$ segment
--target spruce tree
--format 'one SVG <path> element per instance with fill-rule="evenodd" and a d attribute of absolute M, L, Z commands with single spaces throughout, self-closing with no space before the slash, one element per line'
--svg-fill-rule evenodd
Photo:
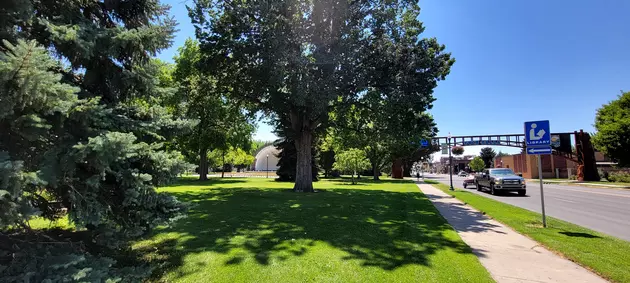
<path fill-rule="evenodd" d="M 0 35 L 4 41 L 0 45 L 0 237 L 0 282 L 84 281 L 89 282 L 111 280 L 139 281 L 149 270 L 117 266 L 115 260 L 103 256 L 120 254 L 129 248 L 129 241 L 147 234 L 155 227 L 181 215 L 185 207 L 171 196 L 155 192 L 155 187 L 167 184 L 188 166 L 179 153 L 167 149 L 164 142 L 191 125 L 189 121 L 175 118 L 160 102 L 172 89 L 161 87 L 157 80 L 159 68 L 150 58 L 170 45 L 175 24 L 167 15 L 168 8 L 155 0 L 139 1 L 34 1 L 11 1 L 0 6 Z M 27 222 L 35 215 L 51 219 L 67 216 L 77 230 L 61 233 L 31 230 Z"/>

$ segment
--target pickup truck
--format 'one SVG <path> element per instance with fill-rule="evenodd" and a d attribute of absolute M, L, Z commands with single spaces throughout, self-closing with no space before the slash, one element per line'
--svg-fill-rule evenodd
<path fill-rule="evenodd" d="M 515 174 L 511 169 L 505 168 L 497 168 L 493 169 L 486 169 L 475 177 L 476 190 L 481 191 L 487 188 L 493 196 L 501 192 L 517 192 L 519 196 L 524 196 L 526 193 L 526 186 L 525 179 Z"/>

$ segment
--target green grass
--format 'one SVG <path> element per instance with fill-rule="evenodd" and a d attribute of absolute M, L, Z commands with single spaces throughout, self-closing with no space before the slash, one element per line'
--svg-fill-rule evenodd
<path fill-rule="evenodd" d="M 567 258 L 588 268 L 613 281 L 622 282 L 630 282 L 630 243 L 586 228 L 550 217 L 547 217 L 548 228 L 542 228 L 541 214 L 500 202 L 463 190 L 450 191 L 448 186 L 432 181 L 425 181 L 483 212 L 496 220 L 533 239 L 550 249 L 561 254 Z M 619 217 L 628 217 L 621 214 Z"/>
<path fill-rule="evenodd" d="M 587 182 L 583 182 L 583 184 L 597 184 L 614 185 L 625 186 L 630 187 L 630 183 L 621 182 L 617 182 L 601 181 L 585 181 Z"/>
<path fill-rule="evenodd" d="M 67 217 L 60 218 L 55 221 L 51 221 L 41 217 L 35 217 L 29 221 L 29 226 L 33 229 L 39 230 L 44 229 L 53 229 L 57 228 L 62 229 L 73 229 L 74 227 L 69 221 Z"/>
<path fill-rule="evenodd" d="M 136 243 L 133 249 L 145 255 L 143 259 L 159 267 L 151 280 L 165 282 L 432 282 L 492 282 L 491 277 L 468 247 L 444 220 L 430 202 L 413 183 L 391 180 L 376 182 L 364 180 L 356 185 L 351 185 L 345 180 L 323 180 L 314 184 L 320 192 L 307 194 L 290 192 L 292 184 L 276 182 L 269 179 L 252 178 L 248 179 L 213 179 L 204 183 L 186 178 L 177 185 L 160 189 L 194 205 L 187 218 L 179 220 L 172 227 L 159 229 L 151 238 Z"/>
<path fill-rule="evenodd" d="M 597 185 L 601 184 L 606 185 L 614 185 L 621 186 L 630 187 L 630 183 L 618 182 L 611 182 L 603 180 L 604 181 L 590 181 L 578 182 L 575 180 L 563 179 L 551 178 L 547 178 L 543 180 L 545 181 L 558 182 L 562 182 L 570 185 L 583 186 L 588 186 L 589 184 L 593 184 Z M 529 181 L 534 182 L 538 182 L 538 179 L 532 179 Z M 599 186 L 592 186 L 591 187 L 601 188 L 605 188 L 607 187 Z"/>

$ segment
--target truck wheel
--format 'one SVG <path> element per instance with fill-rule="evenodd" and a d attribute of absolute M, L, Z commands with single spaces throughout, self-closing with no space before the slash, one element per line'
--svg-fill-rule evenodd
<path fill-rule="evenodd" d="M 464 189 L 468 188 L 467 187 L 467 185 L 465 182 L 463 185 Z"/>
<path fill-rule="evenodd" d="M 526 194 L 526 190 L 520 190 L 522 191 L 518 191 L 518 195 L 521 196 L 525 196 Z"/>
<path fill-rule="evenodd" d="M 496 192 L 494 184 L 491 184 L 490 187 L 490 192 L 492 195 L 496 195 L 497 194 L 497 190 Z"/>
<path fill-rule="evenodd" d="M 478 184 L 480 183 L 476 183 L 476 187 L 477 191 L 482 191 L 482 187 Z"/>

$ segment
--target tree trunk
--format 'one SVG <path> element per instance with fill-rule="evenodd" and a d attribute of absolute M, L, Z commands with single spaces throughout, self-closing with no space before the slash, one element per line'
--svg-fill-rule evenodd
<path fill-rule="evenodd" d="M 199 154 L 200 154 L 199 173 L 199 180 L 207 180 L 208 170 L 207 150 L 208 149 L 200 149 Z"/>
<path fill-rule="evenodd" d="M 351 176 L 352 184 L 354 185 L 355 184 L 354 177 L 355 172 L 353 172 Z"/>
<path fill-rule="evenodd" d="M 314 192 L 313 186 L 312 157 L 312 131 L 302 130 L 299 134 L 295 141 L 297 159 L 294 190 L 296 192 Z"/>
<path fill-rule="evenodd" d="M 225 151 L 223 151 L 222 156 L 222 169 L 221 178 L 224 178 L 225 166 Z"/>
<path fill-rule="evenodd" d="M 380 180 L 379 176 L 380 174 L 378 166 L 376 163 L 372 163 L 373 175 L 373 180 Z"/>

